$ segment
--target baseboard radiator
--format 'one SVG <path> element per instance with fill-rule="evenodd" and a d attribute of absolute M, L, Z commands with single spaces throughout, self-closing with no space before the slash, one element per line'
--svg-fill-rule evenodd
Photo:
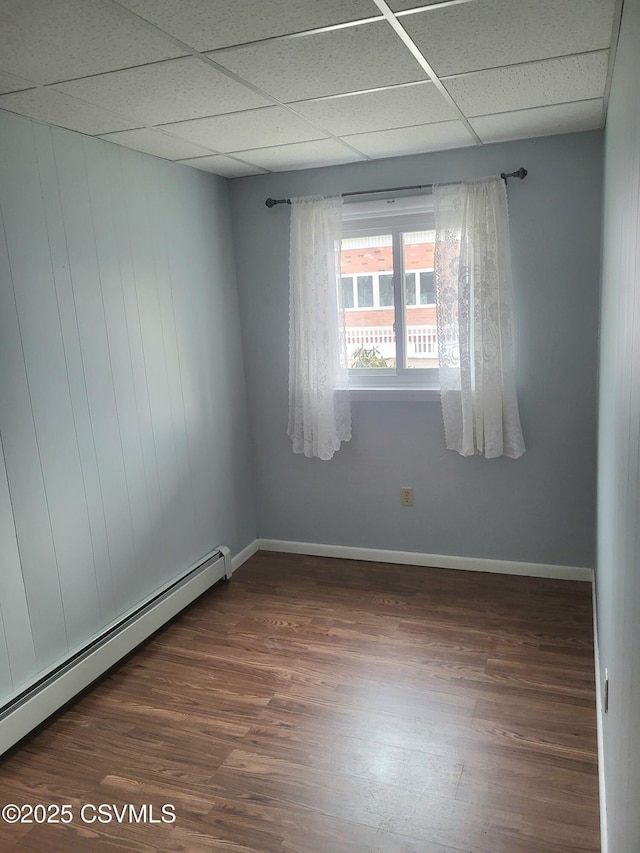
<path fill-rule="evenodd" d="M 139 645 L 219 580 L 231 578 L 232 570 L 230 550 L 225 546 L 220 546 L 177 579 L 164 587 L 123 616 L 118 622 L 110 626 L 80 649 L 73 652 L 63 661 L 37 679 L 0 708 L 0 755 L 10 748 Z"/>

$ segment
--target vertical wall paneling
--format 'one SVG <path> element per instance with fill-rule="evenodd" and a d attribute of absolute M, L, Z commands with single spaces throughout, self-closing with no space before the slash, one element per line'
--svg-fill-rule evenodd
<path fill-rule="evenodd" d="M 100 301 L 104 317 L 110 388 L 109 395 L 113 395 L 115 437 L 117 441 L 114 451 L 119 454 L 118 465 L 122 467 L 120 484 L 129 521 L 126 530 L 129 564 L 127 596 L 141 591 L 152 583 L 153 567 L 145 561 L 149 536 L 148 507 L 132 377 L 131 358 L 123 293 L 122 262 L 116 224 L 123 200 L 117 196 L 114 167 L 118 168 L 118 161 L 103 154 L 111 154 L 111 148 L 106 152 L 84 142 L 83 151 L 89 204 L 95 248 Z M 110 539 L 117 535 L 117 530 L 107 528 Z"/>
<path fill-rule="evenodd" d="M 218 387 L 224 389 L 225 378 L 222 374 L 218 383 L 214 378 L 230 354 L 226 353 L 224 358 L 218 358 L 215 349 L 217 317 L 222 313 L 219 305 L 212 305 L 212 295 L 206 270 L 217 263 L 213 253 L 213 248 L 219 236 L 214 233 L 204 233 L 205 224 L 199 218 L 197 211 L 208 208 L 202 189 L 194 186 L 194 191 L 197 195 L 198 204 L 187 210 L 185 237 L 189 250 L 193 251 L 196 245 L 204 245 L 205 251 L 199 254 L 192 268 L 193 282 L 190 289 L 186 280 L 186 270 L 182 271 L 181 298 L 183 310 L 188 318 L 185 333 L 189 328 L 193 336 L 190 369 L 193 375 L 192 392 L 190 401 L 193 443 L 198 455 L 197 488 L 201 499 L 207 507 L 216 501 L 215 494 L 218 489 L 216 472 L 225 464 L 223 458 L 214 459 L 212 454 L 200 455 L 198 449 L 206 444 L 205 434 L 210 424 L 213 429 L 211 438 L 215 444 L 224 444 L 220 431 L 224 413 L 219 401 L 214 399 L 214 390 Z M 188 305 L 184 295 L 190 290 L 192 297 Z M 223 276 L 219 288 L 224 288 Z"/>
<path fill-rule="evenodd" d="M 171 225 L 167 223 L 167 207 L 163 204 L 164 186 L 159 162 L 148 158 L 145 162 L 145 174 L 147 182 L 149 218 L 155 265 L 160 328 L 162 336 L 162 364 L 165 374 L 165 383 L 171 420 L 171 439 L 175 462 L 174 473 L 175 483 L 170 496 L 171 515 L 176 525 L 175 543 L 180 554 L 188 550 L 196 532 L 196 518 L 194 494 L 190 486 L 192 475 L 188 452 L 185 415 L 181 385 L 181 377 L 173 298 L 171 269 L 169 259 L 168 245 L 175 240 Z"/>
<path fill-rule="evenodd" d="M 12 693 L 13 685 L 8 650 L 6 634 L 4 626 L 4 618 L 2 610 L 1 600 L 0 603 L 0 691 L 4 694 Z"/>
<path fill-rule="evenodd" d="M 128 453 L 135 453 L 137 475 L 131 497 L 137 516 L 136 534 L 137 548 L 143 577 L 152 578 L 162 558 L 165 543 L 163 530 L 158 530 L 158 519 L 162 518 L 162 506 L 146 373 L 136 289 L 136 268 L 135 259 L 137 247 L 133 239 L 127 200 L 129 192 L 129 178 L 123 166 L 127 156 L 121 149 L 114 147 L 107 152 L 110 178 L 113 183 L 113 212 L 120 255 L 120 270 L 124 318 L 126 326 L 128 367 L 131 375 L 122 372 L 117 386 L 122 394 L 126 394 L 129 401 L 127 408 L 128 421 L 126 429 Z"/>
<path fill-rule="evenodd" d="M 85 161 L 83 137 L 74 135 L 65 139 L 65 144 L 56 144 L 56 162 L 59 175 L 62 212 L 69 255 L 70 274 L 89 412 L 90 426 L 96 453 L 104 511 L 116 612 L 124 610 L 135 591 L 135 559 L 120 436 L 111 369 L 97 253 Z"/>
<path fill-rule="evenodd" d="M 4 700 L 219 545 L 228 543 L 235 553 L 256 538 L 252 484 L 245 461 L 250 452 L 245 428 L 229 429 L 229 424 L 247 424 L 247 417 L 227 194 L 224 180 L 69 132 L 0 112 L 0 448 L 0 691 Z"/>
<path fill-rule="evenodd" d="M 22 281 L 15 291 L 19 308 L 32 288 L 32 300 L 20 311 L 23 346 L 31 355 L 32 368 L 27 368 L 39 382 L 32 382 L 32 400 L 41 453 L 62 594 L 68 645 L 72 648 L 79 644 L 101 619 L 90 526 L 67 367 L 67 360 L 58 299 L 58 285 L 63 287 L 69 273 L 61 219 L 50 128 L 32 124 L 39 190 L 42 200 L 46 238 L 40 238 L 48 251 L 47 264 L 37 281 Z"/>
<path fill-rule="evenodd" d="M 144 397 L 148 404 L 148 421 L 146 425 L 148 446 L 147 456 L 155 472 L 157 483 L 156 509 L 152 516 L 151 534 L 161 546 L 157 558 L 163 578 L 167 575 L 176 544 L 167 523 L 173 521 L 167 512 L 175 479 L 172 473 L 174 458 L 171 433 L 171 422 L 163 364 L 164 359 L 155 276 L 156 267 L 152 244 L 144 166 L 144 157 L 140 154 L 135 158 L 122 159 L 124 184 L 134 191 L 127 194 L 126 213 L 132 249 L 133 291 L 130 306 L 137 320 L 136 336 L 139 335 L 138 370 L 140 385 L 144 384 Z"/>
<path fill-rule="evenodd" d="M 179 247 L 183 247 L 191 254 L 191 244 L 192 237 L 187 220 L 189 211 L 186 205 L 173 206 L 171 218 L 165 216 L 161 238 L 166 250 L 170 287 L 170 310 L 175 339 L 175 367 L 179 384 L 179 391 L 174 398 L 182 413 L 187 471 L 192 485 L 190 514 L 192 518 L 194 541 L 204 541 L 209 523 L 206 510 L 207 505 L 202 468 L 206 462 L 199 453 L 201 438 L 199 434 L 199 411 L 201 396 L 198 387 L 200 372 L 198 366 L 202 361 L 198 354 L 199 336 L 196 332 L 199 314 L 202 309 L 201 301 L 190 296 L 196 292 L 198 277 L 194 267 L 186 268 Z M 165 212 L 174 194 L 171 177 L 160 188 L 162 194 L 161 205 Z"/>
<path fill-rule="evenodd" d="M 106 529 L 104 506 L 96 448 L 92 430 L 87 387 L 73 286 L 68 240 L 60 187 L 57 152 L 64 144 L 65 136 L 55 129 L 42 128 L 34 123 L 33 128 L 39 143 L 40 158 L 39 171 L 43 203 L 46 215 L 57 302 L 58 316 L 64 348 L 67 377 L 73 412 L 73 428 L 82 474 L 82 491 L 86 506 L 89 536 L 91 540 L 94 576 L 101 621 L 109 621 L 116 617 L 114 590 Z M 91 583 L 88 563 L 78 579 L 78 584 Z M 45 142 L 48 135 L 50 140 L 51 158 L 46 157 L 47 149 Z"/>
<path fill-rule="evenodd" d="M 151 275 L 144 280 L 142 291 L 138 290 L 139 301 L 144 300 L 145 310 L 141 311 L 143 340 L 152 411 L 153 428 L 165 516 L 171 520 L 167 556 L 173 561 L 173 554 L 184 552 L 189 529 L 188 514 L 190 507 L 182 489 L 183 483 L 178 457 L 176 438 L 176 422 L 169 378 L 170 371 L 174 368 L 172 355 L 167 348 L 167 337 L 162 313 L 161 294 L 166 286 L 167 271 L 161 248 L 163 211 L 159 210 L 158 201 L 160 195 L 159 162 L 145 157 L 138 172 L 143 184 L 140 195 L 142 220 L 140 234 L 151 261 Z"/>
<path fill-rule="evenodd" d="M 4 157 L 0 158 L 0 201 L 4 239 L 1 244 L 0 309 L 0 428 L 24 579 L 38 665 L 42 669 L 68 650 L 59 576 L 32 399 L 32 384 L 34 394 L 45 393 L 36 383 L 46 379 L 37 373 L 40 368 L 32 349 L 24 345 L 20 323 L 17 294 L 24 286 L 25 294 L 20 297 L 26 329 L 37 328 L 39 309 L 36 296 L 29 291 L 51 277 L 48 244 L 42 208 L 38 202 L 40 190 L 31 130 L 22 134 L 18 125 L 9 123 L 3 129 Z M 40 411 L 40 401 L 36 398 L 36 410 Z"/>
<path fill-rule="evenodd" d="M 15 686 L 22 679 L 27 680 L 34 676 L 37 670 L 36 657 L 22 573 L 3 453 L 0 445 L 0 601 L 2 621 L 0 636 L 0 657 L 4 658 L 0 665 L 0 688 L 3 695 L 13 692 Z"/>

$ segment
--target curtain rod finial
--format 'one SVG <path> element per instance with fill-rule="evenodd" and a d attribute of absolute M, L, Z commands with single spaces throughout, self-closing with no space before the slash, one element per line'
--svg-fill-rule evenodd
<path fill-rule="evenodd" d="M 516 178 L 523 179 L 528 175 L 528 170 L 521 166 L 519 169 L 513 172 L 509 173 L 501 172 L 500 176 L 505 182 L 509 178 Z"/>
<path fill-rule="evenodd" d="M 276 205 L 283 204 L 291 204 L 291 200 L 287 198 L 288 199 L 274 199 L 269 197 L 265 201 L 266 207 L 271 208 Z"/>

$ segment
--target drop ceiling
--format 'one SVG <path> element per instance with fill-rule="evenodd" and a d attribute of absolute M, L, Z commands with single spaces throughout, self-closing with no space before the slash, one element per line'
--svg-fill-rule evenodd
<path fill-rule="evenodd" d="M 228 177 L 360 161 L 603 127 L 621 0 L 387 0 L 96 0 L 0 0 L 0 108 L 5 110 Z"/>

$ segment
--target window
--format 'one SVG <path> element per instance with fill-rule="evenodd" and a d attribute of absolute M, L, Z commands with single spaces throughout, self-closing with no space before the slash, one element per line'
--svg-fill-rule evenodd
<path fill-rule="evenodd" d="M 342 276 L 342 296 L 344 309 L 354 308 L 355 304 L 353 286 L 353 276 Z"/>
<path fill-rule="evenodd" d="M 432 200 L 430 195 L 345 204 L 343 210 L 343 235 L 341 247 L 342 302 L 351 388 L 368 388 L 437 387 L 438 362 L 433 261 L 435 233 Z"/>
<path fill-rule="evenodd" d="M 346 310 L 385 307 L 393 307 L 394 303 L 393 278 L 393 273 L 375 273 L 371 275 L 342 275 L 342 282 L 343 306 Z M 343 247 L 348 246 L 349 240 L 342 240 Z"/>
<path fill-rule="evenodd" d="M 364 308 L 370 308 L 374 306 L 373 283 L 373 276 L 369 275 L 360 275 L 356 277 L 357 285 L 357 306 Z"/>
<path fill-rule="evenodd" d="M 394 302 L 394 295 L 393 276 L 391 273 L 379 274 L 379 306 L 384 307 L 393 306 Z"/>
<path fill-rule="evenodd" d="M 405 272 L 405 306 L 430 305 L 435 305 L 434 273 L 433 269 Z M 426 239 L 433 240 L 432 236 Z"/>

